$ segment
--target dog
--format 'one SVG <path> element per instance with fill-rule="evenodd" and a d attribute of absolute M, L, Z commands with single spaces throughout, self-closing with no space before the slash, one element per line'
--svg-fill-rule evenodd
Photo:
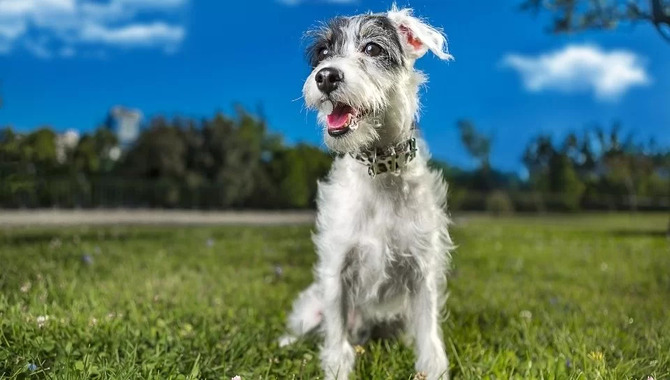
<path fill-rule="evenodd" d="M 287 345 L 311 331 L 320 330 L 324 337 L 320 357 L 326 379 L 347 380 L 356 360 L 354 346 L 367 340 L 375 330 L 391 334 L 399 325 L 414 343 L 416 358 L 416 370 L 425 374 L 428 379 L 448 379 L 449 364 L 441 330 L 441 315 L 446 296 L 446 276 L 453 246 L 448 230 L 450 221 L 446 209 L 447 186 L 440 172 L 429 168 L 429 154 L 425 143 L 418 135 L 416 125 L 419 109 L 418 90 L 427 78 L 414 68 L 415 61 L 430 51 L 443 60 L 451 60 L 444 33 L 414 16 L 411 9 L 399 9 L 394 5 L 389 12 L 336 18 L 309 34 L 312 42 L 306 53 L 313 70 L 303 85 L 303 95 L 307 107 L 317 111 L 319 122 L 323 127 L 325 145 L 337 155 L 327 178 L 318 184 L 316 230 L 313 239 L 318 255 L 314 283 L 298 296 L 288 320 L 289 333 L 280 339 L 280 345 Z"/>

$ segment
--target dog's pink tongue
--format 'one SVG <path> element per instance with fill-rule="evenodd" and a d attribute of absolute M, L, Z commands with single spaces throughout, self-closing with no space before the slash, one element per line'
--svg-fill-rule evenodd
<path fill-rule="evenodd" d="M 342 105 L 338 105 L 328 117 L 327 115 L 328 127 L 329 130 L 335 130 L 342 129 L 348 122 L 350 117 L 353 113 L 353 109 L 351 107 Z"/>

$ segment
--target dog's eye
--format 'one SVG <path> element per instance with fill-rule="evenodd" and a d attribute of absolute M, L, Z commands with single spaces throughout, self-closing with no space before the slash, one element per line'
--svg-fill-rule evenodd
<path fill-rule="evenodd" d="M 364 53 L 368 55 L 368 56 L 375 57 L 380 55 L 383 51 L 383 50 L 378 44 L 374 43 L 371 42 L 366 45 L 364 49 Z"/>
<path fill-rule="evenodd" d="M 318 61 L 321 61 L 325 59 L 330 56 L 330 50 L 326 47 L 322 47 L 324 48 L 319 49 L 318 54 Z"/>

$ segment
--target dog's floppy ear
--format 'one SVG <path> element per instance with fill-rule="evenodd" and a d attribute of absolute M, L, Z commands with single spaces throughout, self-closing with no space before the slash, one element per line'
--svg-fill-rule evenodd
<path fill-rule="evenodd" d="M 395 25 L 398 30 L 399 35 L 409 57 L 413 59 L 417 59 L 423 56 L 429 50 L 441 59 L 446 60 L 452 60 L 453 56 L 448 53 L 446 37 L 442 32 L 416 17 L 412 15 L 412 9 L 407 8 L 399 10 L 395 4 L 387 14 L 387 16 Z"/>

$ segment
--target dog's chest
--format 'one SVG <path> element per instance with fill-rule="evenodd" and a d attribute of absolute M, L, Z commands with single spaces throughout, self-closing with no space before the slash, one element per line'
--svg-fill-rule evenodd
<path fill-rule="evenodd" d="M 416 287 L 421 273 L 416 258 L 408 253 L 403 253 L 390 247 L 383 247 L 379 250 L 363 245 L 355 247 L 347 253 L 341 272 L 343 282 L 349 293 L 354 297 L 353 302 L 358 304 L 369 303 L 384 303 L 412 293 Z"/>
<path fill-rule="evenodd" d="M 386 302 L 413 291 L 421 277 L 420 262 L 421 258 L 417 255 L 413 245 L 417 242 L 417 232 L 411 220 L 418 211 L 413 209 L 409 196 L 403 188 L 404 184 L 396 184 L 398 189 L 389 188 L 380 192 L 378 188 L 370 191 L 376 195 L 364 197 L 358 200 L 360 209 L 354 216 L 358 228 L 353 238 L 351 250 L 347 252 L 343 265 L 342 276 L 345 283 L 358 302 Z"/>

